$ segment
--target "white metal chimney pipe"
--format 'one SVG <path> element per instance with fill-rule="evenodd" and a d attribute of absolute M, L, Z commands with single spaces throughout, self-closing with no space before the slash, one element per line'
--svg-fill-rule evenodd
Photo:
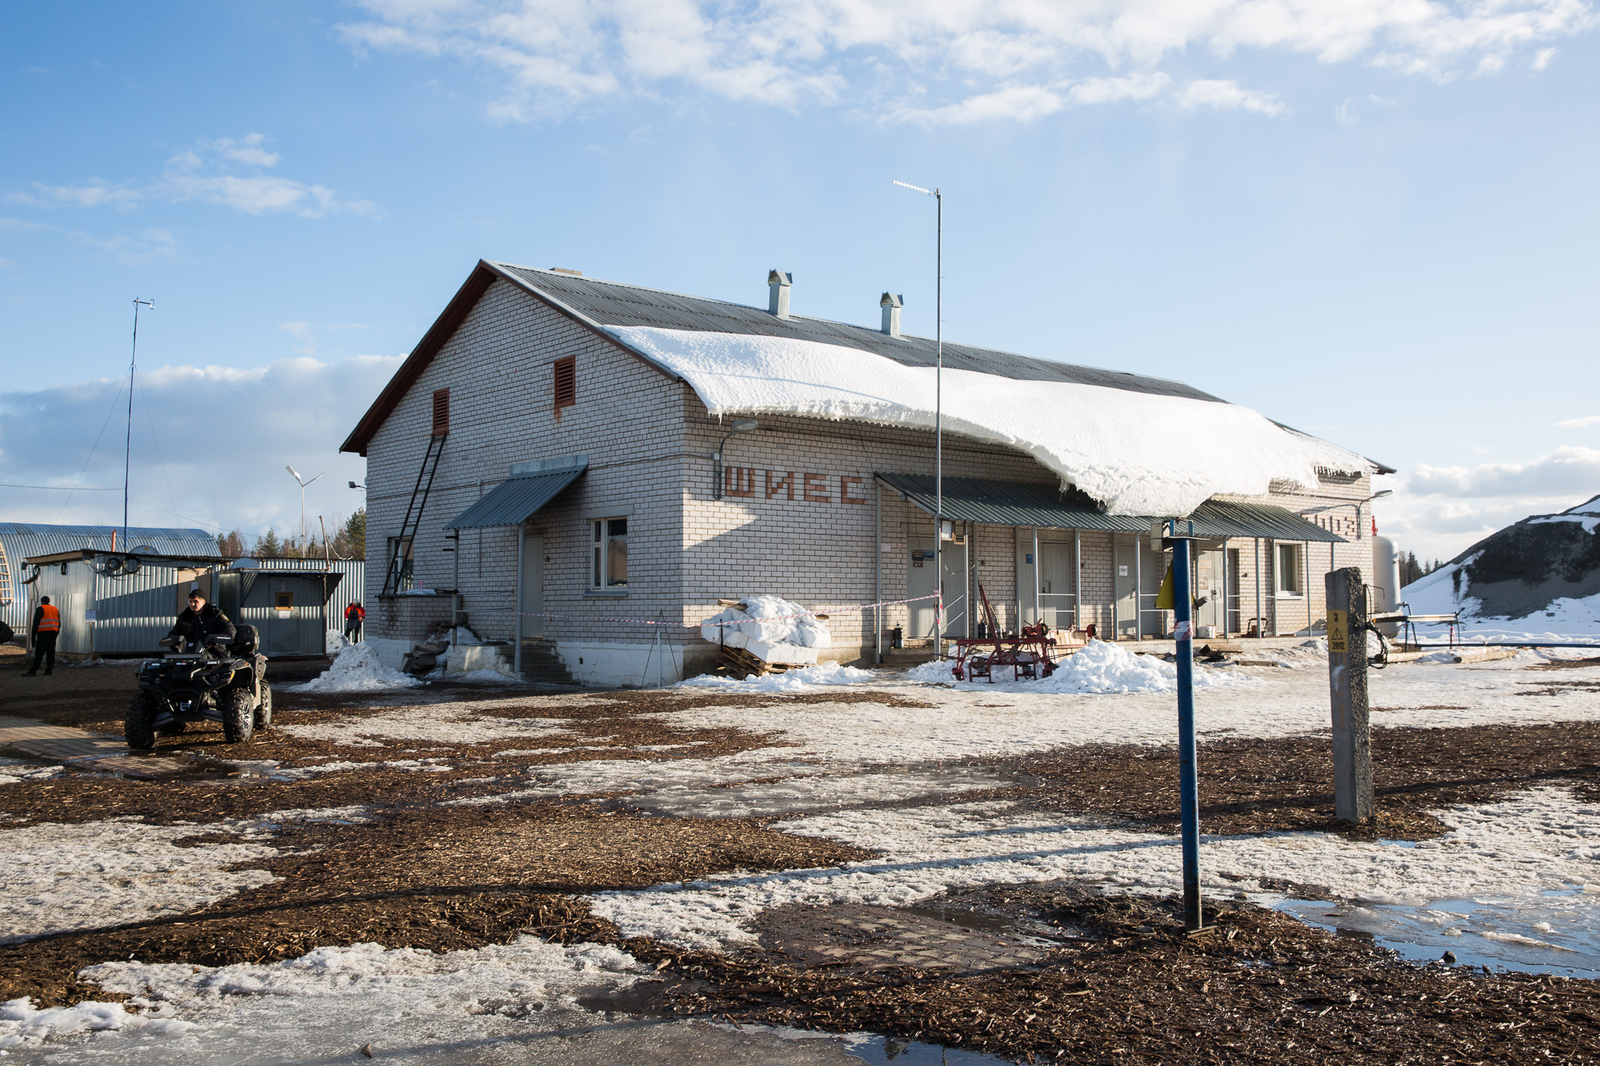
<path fill-rule="evenodd" d="M 880 305 L 882 309 L 882 332 L 890 337 L 899 338 L 901 334 L 900 318 L 903 305 L 903 296 L 884 292 L 880 300 Z"/>
<path fill-rule="evenodd" d="M 768 280 L 770 289 L 769 312 L 780 319 L 790 318 L 790 289 L 792 285 L 792 274 L 775 270 L 770 270 Z"/>

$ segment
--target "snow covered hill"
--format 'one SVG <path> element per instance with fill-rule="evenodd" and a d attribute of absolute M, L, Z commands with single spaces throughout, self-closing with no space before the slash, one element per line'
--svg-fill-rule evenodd
<path fill-rule="evenodd" d="M 1476 543 L 1444 567 L 1403 588 L 1401 597 L 1417 615 L 1461 611 L 1469 637 L 1525 635 L 1600 636 L 1600 495 L 1558 514 L 1530 516 Z"/>

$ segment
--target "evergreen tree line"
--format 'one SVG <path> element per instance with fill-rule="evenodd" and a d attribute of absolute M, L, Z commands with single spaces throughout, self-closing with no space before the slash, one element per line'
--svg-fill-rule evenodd
<path fill-rule="evenodd" d="M 341 560 L 364 559 L 366 555 L 365 538 L 366 513 L 364 508 L 359 508 L 345 521 L 336 523 L 335 532 L 324 542 L 318 540 L 316 533 L 311 533 L 304 544 L 292 536 L 279 537 L 271 527 L 256 540 L 252 548 L 246 549 L 244 539 L 239 531 L 217 535 L 218 548 L 224 558 L 233 559 L 248 555 L 255 558 L 289 558 L 324 559 L 330 556 Z"/>
<path fill-rule="evenodd" d="M 1439 569 L 1445 565 L 1444 561 L 1436 559 L 1430 562 L 1420 562 L 1414 552 L 1405 552 L 1400 555 L 1398 561 L 1400 586 L 1404 587 L 1418 580 L 1422 577 Z"/>

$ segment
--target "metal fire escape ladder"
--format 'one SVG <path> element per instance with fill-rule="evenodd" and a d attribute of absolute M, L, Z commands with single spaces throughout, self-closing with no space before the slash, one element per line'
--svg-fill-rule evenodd
<path fill-rule="evenodd" d="M 416 554 L 411 550 L 434 479 L 447 435 L 441 434 L 430 437 L 399 536 L 394 541 L 390 552 L 384 585 L 380 597 L 391 597 L 401 591 L 400 585 L 406 554 Z"/>
<path fill-rule="evenodd" d="M 3 544 L 0 544 L 0 607 L 10 606 L 13 594 L 12 587 L 12 578 L 7 557 Z"/>

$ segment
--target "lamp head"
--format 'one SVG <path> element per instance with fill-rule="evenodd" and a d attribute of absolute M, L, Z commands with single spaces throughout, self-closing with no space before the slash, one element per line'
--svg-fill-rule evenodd
<path fill-rule="evenodd" d="M 1393 489 L 1385 489 L 1374 494 L 1368 499 L 1377 499 L 1387 497 L 1393 494 Z"/>
<path fill-rule="evenodd" d="M 732 433 L 742 433 L 752 431 L 758 428 L 759 424 L 757 420 L 753 419 L 745 419 L 734 422 L 730 428 Z"/>
<path fill-rule="evenodd" d="M 300 480 L 300 476 L 295 469 L 291 466 L 286 466 L 286 470 L 298 481 Z"/>

